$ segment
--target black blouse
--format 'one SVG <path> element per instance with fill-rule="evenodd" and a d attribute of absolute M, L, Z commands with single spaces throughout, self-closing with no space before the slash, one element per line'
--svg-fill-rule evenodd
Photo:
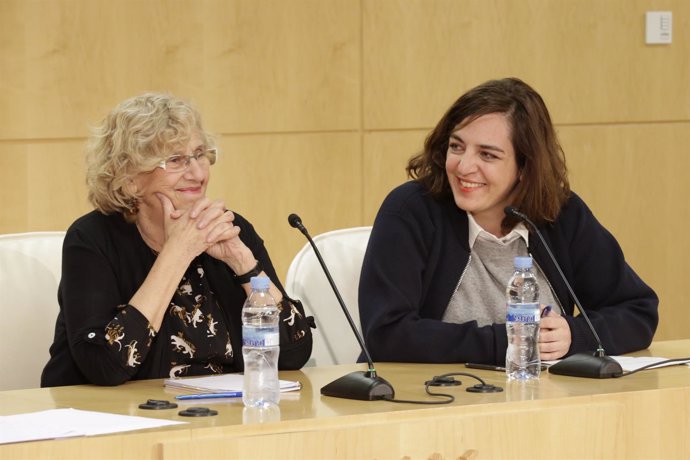
<path fill-rule="evenodd" d="M 157 257 L 144 242 L 134 224 L 127 223 L 121 215 L 105 215 L 94 211 L 77 220 L 67 231 L 63 247 L 62 277 L 58 292 L 60 306 L 50 360 L 43 371 L 41 385 L 45 387 L 89 383 L 104 385 L 116 385 L 131 380 L 242 371 L 243 365 L 241 350 L 241 309 L 246 297 L 244 289 L 234 281 L 234 274 L 226 264 L 203 253 L 190 264 L 173 298 L 157 334 L 140 311 L 126 304 L 142 284 Z M 305 318 L 303 308 L 298 302 L 281 312 L 281 351 L 279 361 L 279 369 L 299 369 L 310 358 L 312 343 L 309 318 Z M 278 289 L 285 294 L 262 240 L 248 221 L 236 213 L 234 223 L 241 228 L 240 238 L 247 245 Z"/>
<path fill-rule="evenodd" d="M 162 337 L 157 340 L 168 341 L 170 348 L 170 378 L 189 375 L 218 374 L 232 371 L 234 353 L 230 336 L 230 328 L 226 325 L 224 316 L 206 279 L 203 267 L 198 257 L 188 268 L 171 300 L 167 313 L 171 331 L 169 337 Z M 147 355 L 157 335 L 148 323 L 146 330 L 141 329 L 135 319 L 135 324 L 128 324 L 130 318 L 138 316 L 126 314 L 135 307 L 128 305 L 121 305 L 121 310 L 105 328 L 108 345 L 112 350 L 121 354 L 121 359 L 129 367 L 136 368 Z"/>

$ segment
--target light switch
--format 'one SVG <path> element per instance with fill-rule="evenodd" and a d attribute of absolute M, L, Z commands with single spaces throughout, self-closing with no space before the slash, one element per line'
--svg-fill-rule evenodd
<path fill-rule="evenodd" d="M 648 11 L 646 14 L 646 44 L 672 44 L 672 11 Z"/>

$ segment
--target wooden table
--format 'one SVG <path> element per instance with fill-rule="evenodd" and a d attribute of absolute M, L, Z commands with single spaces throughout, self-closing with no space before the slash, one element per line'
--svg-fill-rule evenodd
<path fill-rule="evenodd" d="M 282 379 L 302 381 L 303 389 L 297 394 L 285 396 L 280 405 L 280 420 L 263 423 L 244 423 L 242 402 L 197 401 L 188 405 L 211 407 L 219 412 L 218 416 L 192 419 L 179 416 L 177 410 L 149 411 L 137 408 L 148 399 L 172 399 L 180 392 L 163 387 L 162 380 L 136 381 L 117 387 L 78 386 L 0 392 L 0 416 L 57 408 L 70 408 L 187 421 L 185 425 L 108 435 L 22 443 L 0 446 L 0 459 L 29 458 L 205 459 L 224 458 L 272 459 L 433 458 L 457 459 L 472 451 L 475 459 L 514 458 L 547 459 L 569 458 L 604 459 L 667 459 L 690 458 L 690 366 L 685 365 L 645 371 L 624 378 L 599 380 L 543 374 L 539 381 L 527 383 L 507 382 L 503 373 L 467 369 L 459 365 L 379 363 L 376 370 L 393 385 L 398 399 L 432 400 L 424 391 L 424 382 L 435 375 L 451 372 L 469 372 L 505 389 L 500 393 L 477 394 L 464 391 L 476 381 L 461 376 L 462 386 L 442 389 L 457 396 L 453 404 L 434 406 L 346 400 L 320 396 L 320 387 L 351 371 L 365 369 L 362 365 L 333 366 L 280 373 Z M 655 343 L 635 356 L 690 357 L 690 339 Z"/>

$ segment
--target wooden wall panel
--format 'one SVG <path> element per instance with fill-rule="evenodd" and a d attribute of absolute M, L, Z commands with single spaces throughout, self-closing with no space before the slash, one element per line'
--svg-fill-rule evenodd
<path fill-rule="evenodd" d="M 597 217 L 615 236 L 622 246 L 628 261 L 643 279 L 655 289 L 660 298 L 660 323 L 657 338 L 676 338 L 687 337 L 690 315 L 687 305 L 690 299 L 683 287 L 686 282 L 684 278 L 690 270 L 690 242 L 685 236 L 690 218 L 690 207 L 687 203 L 690 195 L 690 183 L 685 172 L 690 166 L 687 151 L 678 146 L 690 145 L 690 122 L 661 124 L 561 127 L 559 133 L 568 161 L 573 189 L 584 198 Z"/>
<path fill-rule="evenodd" d="M 26 202 L 27 196 L 27 144 L 20 142 L 5 142 L 0 144 L 0 171 L 4 171 L 0 199 L 0 233 L 9 233 L 22 232 L 29 228 L 27 220 L 28 211 Z"/>
<path fill-rule="evenodd" d="M 56 138 L 85 136 L 84 123 L 100 119 L 106 111 L 125 98 L 147 91 L 168 91 L 197 101 L 209 120 L 224 132 L 310 131 L 351 129 L 359 126 L 359 4 L 344 0 L 334 1 L 304 0 L 285 2 L 266 0 L 208 1 L 172 0 L 106 2 L 86 0 L 41 1 L 3 0 L 0 4 L 0 56 L 3 72 L 0 82 L 0 107 L 8 108 L 0 112 L 0 138 Z"/>
<path fill-rule="evenodd" d="M 0 0 L 0 165 L 6 173 L 1 190 L 0 232 L 61 229 L 87 210 L 81 154 L 90 124 L 96 123 L 119 101 L 148 90 L 168 91 L 196 102 L 227 156 L 216 168 L 211 190 L 255 223 L 269 246 L 281 275 L 305 240 L 285 223 L 287 214 L 298 211 L 313 234 L 347 226 L 371 224 L 384 196 L 405 179 L 406 160 L 421 148 L 424 137 L 448 107 L 465 90 L 488 79 L 512 75 L 523 78 L 544 96 L 567 149 L 574 186 L 621 242 L 631 263 L 661 293 L 663 313 L 659 339 L 689 337 L 682 279 L 687 249 L 681 239 L 689 220 L 687 204 L 686 151 L 690 102 L 690 2 L 683 0 L 483 0 L 163 0 L 110 2 L 86 0 Z M 673 10 L 674 43 L 669 46 L 644 46 L 644 11 Z M 641 203 L 652 220 L 634 219 L 631 212 Z"/>
<path fill-rule="evenodd" d="M 369 132 L 364 135 L 363 152 L 363 207 L 364 225 L 372 225 L 381 204 L 390 191 L 408 179 L 405 169 L 408 161 L 413 155 L 422 150 L 424 139 L 428 133 L 425 129 L 415 131 L 401 131 Z"/>
<path fill-rule="evenodd" d="M 466 90 L 488 79 L 516 76 L 530 83 L 551 103 L 552 114 L 558 123 L 578 123 L 653 120 L 674 120 L 690 118 L 690 52 L 690 2 L 679 1 L 583 0 L 560 1 L 540 0 L 489 0 L 483 1 L 427 0 L 364 0 L 363 29 L 363 63 L 364 124 L 367 129 L 416 128 L 433 125 L 450 103 Z M 673 46 L 645 46 L 644 41 L 644 11 L 669 8 L 674 12 Z"/>
<path fill-rule="evenodd" d="M 85 182 L 85 164 L 82 144 L 75 142 L 52 142 L 50 143 L 39 143 L 30 145 L 27 152 L 27 206 L 28 215 L 27 224 L 29 228 L 45 230 L 54 230 L 65 229 L 78 217 L 92 209 L 86 197 L 87 193 Z"/>
<path fill-rule="evenodd" d="M 42 141 L 38 142 L 0 142 L 0 167 L 6 178 L 2 187 L 2 205 L 0 209 L 0 233 L 12 233 L 28 231 L 64 230 L 78 217 L 91 209 L 86 197 L 85 174 L 85 166 L 83 152 L 83 143 L 78 141 Z"/>
<path fill-rule="evenodd" d="M 149 90 L 172 91 L 191 97 L 196 94 L 190 88 L 199 88 L 199 57 L 202 53 L 203 21 L 192 1 L 109 2 L 80 0 L 47 1 L 33 0 L 24 1 L 11 0 L 1 2 L 9 12 L 0 16 L 0 31 L 13 37 L 12 41 L 3 41 L 0 50 L 1 59 L 11 63 L 12 73 L 3 72 L 3 78 L 0 82 L 0 106 L 12 109 L 0 111 L 0 138 L 49 138 L 84 137 L 86 124 L 99 119 L 116 103 L 130 96 Z"/>
<path fill-rule="evenodd" d="M 271 132 L 358 129 L 360 124 L 360 65 L 359 2 L 350 0 L 303 0 L 297 1 L 252 0 L 204 2 L 207 9 L 205 20 L 204 66 L 198 70 L 203 73 L 204 95 L 204 106 L 209 118 L 223 132 Z"/>
<path fill-rule="evenodd" d="M 312 134 L 279 134 L 248 136 L 226 136 L 219 140 L 223 155 L 218 164 L 214 165 L 208 196 L 222 197 L 228 207 L 248 218 L 263 237 L 279 274 L 283 280 L 292 259 L 307 240 L 299 231 L 289 226 L 287 218 L 290 213 L 298 213 L 312 236 L 331 229 L 362 225 L 360 208 L 362 184 L 359 135 L 352 133 L 316 133 Z"/>

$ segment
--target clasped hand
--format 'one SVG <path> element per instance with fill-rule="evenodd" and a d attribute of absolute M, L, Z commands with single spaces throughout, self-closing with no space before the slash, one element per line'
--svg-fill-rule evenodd
<path fill-rule="evenodd" d="M 253 258 L 250 251 L 239 237 L 240 228 L 233 224 L 234 214 L 226 208 L 222 200 L 211 200 L 206 197 L 202 198 L 194 203 L 191 208 L 185 210 L 175 209 L 173 204 L 168 197 L 162 194 L 157 195 L 163 207 L 166 246 L 170 244 L 179 249 L 186 251 L 190 260 L 204 252 L 217 259 L 224 261 L 233 269 L 241 270 L 245 260 L 250 258 L 253 263 Z"/>

